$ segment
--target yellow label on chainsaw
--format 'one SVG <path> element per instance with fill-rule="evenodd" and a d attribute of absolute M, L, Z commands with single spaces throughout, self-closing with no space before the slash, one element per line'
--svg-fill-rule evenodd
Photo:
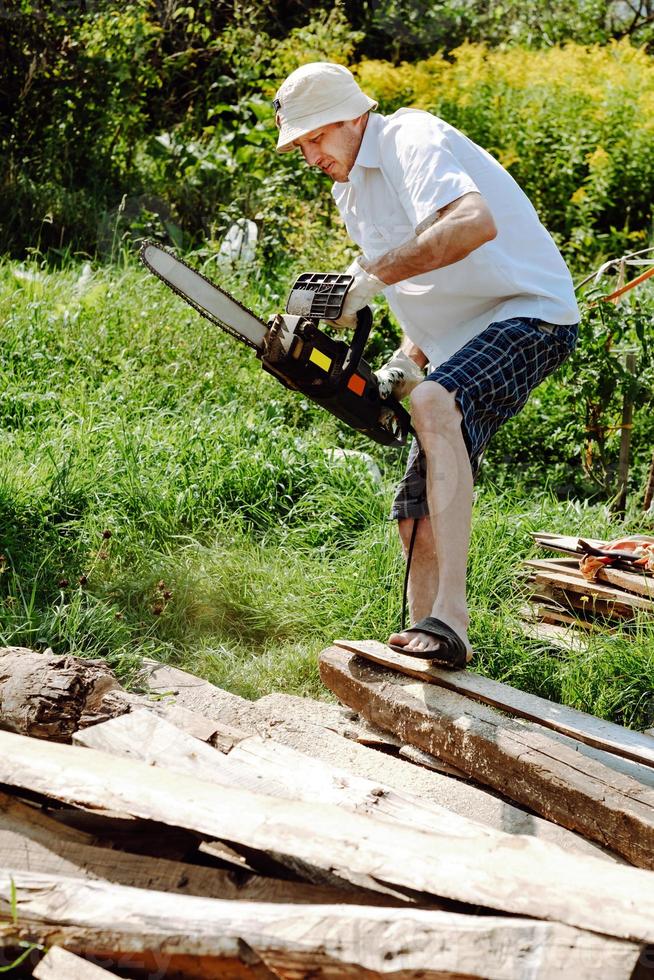
<path fill-rule="evenodd" d="M 326 372 L 328 372 L 333 360 L 322 352 L 314 348 L 310 355 L 309 360 L 314 363 L 320 368 Z"/>

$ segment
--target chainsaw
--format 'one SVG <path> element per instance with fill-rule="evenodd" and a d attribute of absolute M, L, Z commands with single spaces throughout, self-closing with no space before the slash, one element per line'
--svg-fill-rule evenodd
<path fill-rule="evenodd" d="M 392 397 L 381 399 L 377 377 L 362 356 L 372 325 L 372 313 L 368 306 L 358 312 L 356 328 L 350 345 L 332 338 L 317 326 L 321 320 L 336 320 L 341 314 L 345 298 L 353 280 L 352 275 L 337 273 L 301 273 L 291 290 L 284 313 L 275 313 L 266 323 L 225 291 L 159 244 L 145 240 L 140 251 L 140 259 L 147 268 L 198 312 L 241 342 L 254 349 L 264 369 L 289 389 L 298 391 L 356 430 L 379 443 L 398 448 L 404 446 L 411 428 L 410 414 Z"/>

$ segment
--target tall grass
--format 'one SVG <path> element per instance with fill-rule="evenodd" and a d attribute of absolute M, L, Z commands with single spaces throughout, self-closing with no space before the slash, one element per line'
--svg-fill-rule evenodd
<path fill-rule="evenodd" d="M 327 697 L 318 678 L 316 655 L 337 636 L 385 638 L 399 622 L 402 561 L 388 509 L 404 457 L 368 443 L 262 372 L 253 356 L 193 312 L 128 259 L 121 266 L 85 272 L 73 261 L 55 274 L 38 266 L 0 265 L 0 316 L 3 320 L 0 461 L 0 642 L 105 657 L 129 683 L 145 654 L 178 664 L 251 698 L 276 689 Z M 487 475 L 478 488 L 470 569 L 471 632 L 479 671 L 623 723 L 645 727 L 654 723 L 652 627 L 643 622 L 634 632 L 596 638 L 584 653 L 567 654 L 523 637 L 517 624 L 522 585 L 519 561 L 534 552 L 529 531 L 544 527 L 598 535 L 618 533 L 601 508 L 559 502 L 549 490 L 525 499 L 516 488 L 498 490 Z M 263 315 L 280 307 L 285 286 L 233 275 L 223 282 Z M 335 459 L 331 450 L 339 445 L 368 452 L 381 468 L 381 484 L 359 456 Z"/>

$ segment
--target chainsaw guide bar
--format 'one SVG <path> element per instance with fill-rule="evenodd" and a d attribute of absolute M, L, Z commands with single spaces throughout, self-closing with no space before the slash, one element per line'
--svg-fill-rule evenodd
<path fill-rule="evenodd" d="M 356 312 L 356 326 L 350 345 L 329 335 L 318 327 L 320 319 L 337 321 L 354 278 L 347 273 L 323 272 L 302 273 L 291 291 L 285 313 L 276 313 L 266 323 L 228 293 L 167 249 L 155 242 L 145 241 L 140 248 L 140 258 L 146 268 L 201 315 L 239 341 L 254 349 L 264 369 L 286 387 L 305 395 L 354 429 L 381 444 L 401 449 L 411 431 L 410 415 L 392 396 L 381 399 L 377 376 L 364 358 L 364 350 L 373 322 L 370 307 L 364 307 Z"/>
<path fill-rule="evenodd" d="M 141 246 L 140 258 L 144 265 L 167 286 L 201 315 L 228 333 L 258 352 L 262 350 L 268 331 L 268 326 L 240 302 L 170 251 L 157 243 L 147 241 Z M 235 321 L 242 330 L 234 327 Z"/>

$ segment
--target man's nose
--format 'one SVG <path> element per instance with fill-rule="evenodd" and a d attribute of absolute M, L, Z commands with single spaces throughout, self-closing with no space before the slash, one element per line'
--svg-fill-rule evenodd
<path fill-rule="evenodd" d="M 316 146 L 308 145 L 303 148 L 303 151 L 305 160 L 309 166 L 316 166 L 321 156 L 319 149 Z"/>

